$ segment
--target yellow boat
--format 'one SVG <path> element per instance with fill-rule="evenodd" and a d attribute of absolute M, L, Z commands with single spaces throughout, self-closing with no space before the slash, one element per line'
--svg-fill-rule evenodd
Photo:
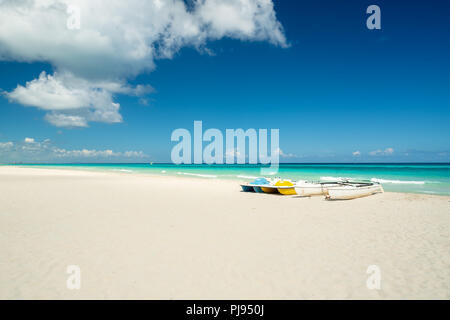
<path fill-rule="evenodd" d="M 264 186 L 260 186 L 263 192 L 268 193 L 278 193 L 278 189 L 277 188 L 273 186 L 269 186 L 265 187 Z"/>
<path fill-rule="evenodd" d="M 292 182 L 284 180 L 285 181 L 279 181 L 275 183 L 275 186 L 282 187 L 284 188 L 278 188 L 278 192 L 279 192 L 284 195 L 295 195 L 297 194 L 295 190 L 294 185 Z M 292 186 L 292 188 L 287 188 L 285 187 L 289 187 Z"/>

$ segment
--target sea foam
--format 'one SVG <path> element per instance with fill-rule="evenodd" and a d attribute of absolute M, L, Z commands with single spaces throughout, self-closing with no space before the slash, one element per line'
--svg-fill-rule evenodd
<path fill-rule="evenodd" d="M 134 172 L 132 170 L 122 169 L 112 169 L 112 171 L 125 172 L 130 173 Z"/>
<path fill-rule="evenodd" d="M 384 183 L 401 184 L 412 184 L 421 185 L 425 184 L 425 181 L 416 181 L 398 180 L 391 180 L 375 178 L 372 178 L 371 181 L 374 182 Z"/>
<path fill-rule="evenodd" d="M 238 178 L 249 179 L 256 179 L 259 177 L 252 176 L 238 175 L 237 176 Z"/>
<path fill-rule="evenodd" d="M 332 181 L 340 181 L 349 180 L 353 178 L 345 177 L 336 177 L 328 176 L 324 176 L 319 178 L 321 179 L 319 180 Z"/>
<path fill-rule="evenodd" d="M 207 178 L 217 178 L 217 176 L 215 175 L 199 174 L 191 173 L 181 172 L 177 172 L 177 174 L 182 175 L 194 176 L 198 177 Z"/>

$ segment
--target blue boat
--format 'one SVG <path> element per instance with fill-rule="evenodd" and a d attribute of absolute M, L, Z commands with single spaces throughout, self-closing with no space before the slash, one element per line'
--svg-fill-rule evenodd
<path fill-rule="evenodd" d="M 264 191 L 260 188 L 262 187 L 254 186 L 253 188 L 255 192 L 260 193 L 264 193 Z"/>
<path fill-rule="evenodd" d="M 248 185 L 241 185 L 242 190 L 245 192 L 253 192 L 255 191 L 253 187 Z"/>
<path fill-rule="evenodd" d="M 242 184 L 241 186 L 244 192 L 251 192 L 264 193 L 260 186 L 263 185 L 267 185 L 271 183 L 266 179 L 264 178 L 256 178 L 255 180 L 247 184 Z"/>

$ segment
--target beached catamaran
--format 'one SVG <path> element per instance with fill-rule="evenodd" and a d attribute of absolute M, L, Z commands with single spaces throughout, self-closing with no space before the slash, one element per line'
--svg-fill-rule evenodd
<path fill-rule="evenodd" d="M 342 200 L 353 199 L 367 196 L 375 194 L 384 192 L 384 191 L 380 183 L 376 182 L 347 182 L 341 184 L 337 186 L 328 187 L 327 191 L 326 198 L 332 200 Z"/>

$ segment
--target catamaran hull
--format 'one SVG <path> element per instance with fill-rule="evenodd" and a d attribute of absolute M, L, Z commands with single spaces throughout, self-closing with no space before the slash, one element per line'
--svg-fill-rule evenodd
<path fill-rule="evenodd" d="M 363 186 L 359 187 L 351 186 L 344 186 L 328 188 L 328 193 L 326 197 L 327 199 L 336 200 L 346 200 L 359 198 L 369 196 L 378 193 L 384 192 L 384 191 L 381 185 L 373 185 L 371 186 Z"/>

